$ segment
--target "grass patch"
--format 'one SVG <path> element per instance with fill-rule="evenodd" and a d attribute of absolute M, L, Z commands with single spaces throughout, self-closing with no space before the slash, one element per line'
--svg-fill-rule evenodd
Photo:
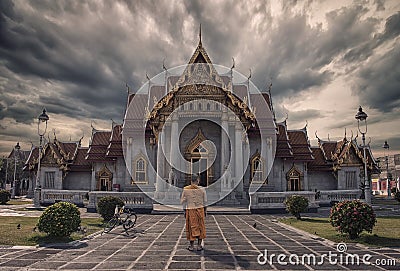
<path fill-rule="evenodd" d="M 377 217 L 377 223 L 374 228 L 372 234 L 365 232 L 365 231 L 360 234 L 359 238 L 353 240 L 349 239 L 348 235 L 343 235 L 336 231 L 331 225 L 328 218 L 305 218 L 300 221 L 294 218 L 290 218 L 280 219 L 280 222 L 290 225 L 294 227 L 330 240 L 337 243 L 341 242 L 350 243 L 360 243 L 368 246 L 389 247 L 400 247 L 400 217 Z"/>
<path fill-rule="evenodd" d="M 60 238 L 50 237 L 43 233 L 38 232 L 34 230 L 38 221 L 39 217 L 0 217 L 0 223 L 1 227 L 0 234 L 0 245 L 36 245 L 53 243 L 68 242 L 81 239 L 86 236 L 99 230 L 102 229 L 103 221 L 101 218 L 81 218 L 81 226 L 87 229 L 87 233 L 76 232 L 70 235 L 72 237 L 64 238 Z M 20 224 L 20 229 L 16 229 L 18 224 Z"/>
<path fill-rule="evenodd" d="M 31 204 L 34 202 L 31 200 L 23 200 L 15 199 L 11 199 L 5 204 L 0 205 L 0 206 L 15 205 L 22 205 Z"/>

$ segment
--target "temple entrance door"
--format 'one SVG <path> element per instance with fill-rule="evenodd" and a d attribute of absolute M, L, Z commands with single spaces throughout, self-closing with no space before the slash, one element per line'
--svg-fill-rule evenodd
<path fill-rule="evenodd" d="M 186 174 L 186 184 L 190 183 L 190 179 L 191 180 L 199 175 L 200 179 L 199 185 L 206 187 L 213 183 L 214 168 L 214 164 L 212 164 L 214 161 L 215 152 L 212 147 L 211 143 L 209 143 L 205 137 L 199 129 L 197 134 L 185 148 L 185 157 L 190 163 L 188 170 L 190 174 Z"/>
<path fill-rule="evenodd" d="M 208 159 L 204 158 L 200 158 L 194 157 L 191 160 L 191 164 L 192 168 L 191 173 L 192 175 L 194 179 L 195 177 L 193 175 L 197 175 L 200 176 L 200 180 L 199 185 L 205 187 L 209 186 L 208 185 L 208 172 L 207 167 Z"/>

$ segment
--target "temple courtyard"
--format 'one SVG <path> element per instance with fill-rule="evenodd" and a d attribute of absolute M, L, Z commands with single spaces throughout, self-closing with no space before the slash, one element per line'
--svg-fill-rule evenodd
<path fill-rule="evenodd" d="M 241 214 L 235 215 L 211 214 L 206 217 L 207 236 L 203 251 L 187 251 L 184 217 L 181 213 L 160 215 L 139 215 L 136 228 L 127 235 L 120 226 L 107 234 L 98 232 L 81 241 L 49 247 L 36 247 L 0 246 L 0 270 L 400 270 L 400 248 L 375 248 L 354 244 L 337 244 L 319 237 L 300 231 L 277 221 L 280 215 L 251 215 Z M 327 215 L 319 213 L 311 216 Z M 82 214 L 91 216 L 95 214 Z"/>

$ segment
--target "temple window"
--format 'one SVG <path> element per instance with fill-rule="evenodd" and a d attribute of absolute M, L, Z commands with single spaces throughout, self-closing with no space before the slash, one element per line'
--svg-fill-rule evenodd
<path fill-rule="evenodd" d="M 55 188 L 55 172 L 53 171 L 51 172 L 45 172 L 44 188 L 53 189 Z"/>
<path fill-rule="evenodd" d="M 357 184 L 356 171 L 347 171 L 345 172 L 346 184 L 346 188 L 353 189 L 353 188 L 357 188 Z"/>
<path fill-rule="evenodd" d="M 198 109 L 199 111 L 202 110 L 202 104 L 200 102 L 198 105 Z"/>
<path fill-rule="evenodd" d="M 134 171 L 135 169 L 134 175 L 135 177 L 134 182 L 137 183 L 147 183 L 146 172 L 147 165 L 145 160 L 141 157 L 135 160 L 135 164 Z"/>
<path fill-rule="evenodd" d="M 210 111 L 211 107 L 210 108 L 210 103 L 207 103 L 207 111 Z"/>
<path fill-rule="evenodd" d="M 215 110 L 218 111 L 219 109 L 219 104 L 217 102 L 215 105 Z"/>
<path fill-rule="evenodd" d="M 191 102 L 189 105 L 189 110 L 193 110 L 193 104 Z"/>
<path fill-rule="evenodd" d="M 259 153 L 256 153 L 251 159 L 251 182 L 260 183 L 264 182 L 263 177 L 263 162 L 261 158 Z"/>

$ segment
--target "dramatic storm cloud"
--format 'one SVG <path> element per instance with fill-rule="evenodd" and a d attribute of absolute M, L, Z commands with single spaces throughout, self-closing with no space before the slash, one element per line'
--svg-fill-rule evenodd
<path fill-rule="evenodd" d="M 197 45 L 199 26 L 201 22 L 203 44 L 214 63 L 230 67 L 234 57 L 237 70 L 246 75 L 252 70 L 252 80 L 263 91 L 273 80 L 272 95 L 278 121 L 288 118 L 289 129 L 303 128 L 308 122 L 309 136 L 313 143 L 315 130 L 321 138 L 340 139 L 344 134 L 344 128 L 356 132 L 355 114 L 360 103 L 369 115 L 368 135 L 371 139 L 371 146 L 378 151 L 384 140 L 388 138 L 392 150 L 400 152 L 399 106 L 400 102 L 400 41 L 400 3 L 396 1 L 281 1 L 33 1 L 15 1 L 1 0 L 0 6 L 0 151 L 3 155 L 10 151 L 16 141 L 21 141 L 25 149 L 37 141 L 35 121 L 44 106 L 50 116 L 49 133 L 63 140 L 76 140 L 84 135 L 86 145 L 92 126 L 109 130 L 111 119 L 121 123 L 126 104 L 126 82 L 134 92 L 146 81 L 146 74 L 153 76 L 162 71 L 163 59 L 167 67 L 186 64 Z"/>

